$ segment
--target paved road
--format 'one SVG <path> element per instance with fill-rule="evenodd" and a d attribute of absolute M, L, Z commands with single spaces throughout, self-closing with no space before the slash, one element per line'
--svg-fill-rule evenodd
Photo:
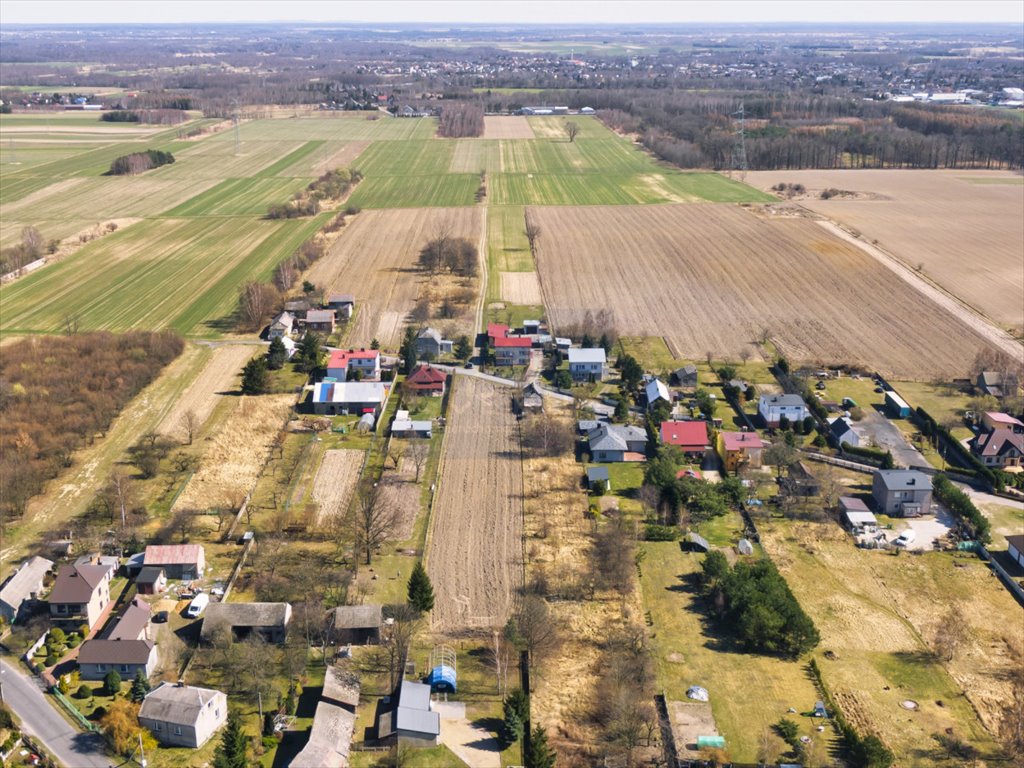
<path fill-rule="evenodd" d="M 103 740 L 99 735 L 80 732 L 49 704 L 36 679 L 22 672 L 13 660 L 0 659 L 0 671 L 3 681 L 3 700 L 21 720 L 24 730 L 30 735 L 35 737 L 67 768 L 108 768 L 116 762 L 105 754 Z"/>

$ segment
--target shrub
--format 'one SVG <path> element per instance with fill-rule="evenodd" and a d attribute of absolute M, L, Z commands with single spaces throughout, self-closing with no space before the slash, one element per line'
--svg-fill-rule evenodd
<path fill-rule="evenodd" d="M 645 525 L 644 539 L 648 541 L 674 541 L 678 539 L 680 532 L 678 528 L 674 526 L 654 524 L 649 524 Z"/>
<path fill-rule="evenodd" d="M 93 698 L 93 690 L 91 686 L 83 684 L 78 687 L 74 694 L 74 698 L 82 700 L 87 700 Z"/>
<path fill-rule="evenodd" d="M 107 673 L 105 677 L 102 691 L 104 695 L 113 696 L 120 692 L 121 684 L 121 677 L 115 670 Z"/>
<path fill-rule="evenodd" d="M 59 628 L 54 628 L 49 631 L 47 643 L 49 645 L 60 646 L 64 644 L 66 639 L 65 632 Z"/>
<path fill-rule="evenodd" d="M 51 667 L 57 664 L 59 660 L 58 656 L 51 652 L 46 656 L 45 661 L 45 667 Z"/>

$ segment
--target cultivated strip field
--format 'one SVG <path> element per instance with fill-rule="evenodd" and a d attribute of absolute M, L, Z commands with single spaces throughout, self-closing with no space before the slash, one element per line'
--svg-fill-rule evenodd
<path fill-rule="evenodd" d="M 412 461 L 402 458 L 397 469 L 388 467 L 383 472 L 379 480 L 384 500 L 396 510 L 396 519 L 391 538 L 400 542 L 409 539 L 413 534 L 416 520 L 421 508 L 421 487 L 416 481 L 415 467 Z"/>
<path fill-rule="evenodd" d="M 313 484 L 312 496 L 319 505 L 315 528 L 322 530 L 333 524 L 347 512 L 365 455 L 365 451 L 337 449 L 325 452 Z"/>
<path fill-rule="evenodd" d="M 553 328 L 580 321 L 587 310 L 612 306 L 618 331 L 626 335 L 669 337 L 681 357 L 701 358 L 708 349 L 727 357 L 766 333 L 795 361 L 862 364 L 890 374 L 911 379 L 964 374 L 987 339 L 919 293 L 907 291 L 904 282 L 860 249 L 837 238 L 812 221 L 800 219 L 764 220 L 741 208 L 729 206 L 681 206 L 530 209 L 544 232 L 538 241 L 538 266 Z"/>
<path fill-rule="evenodd" d="M 853 228 L 912 267 L 921 266 L 925 275 L 1002 325 L 1017 328 L 1024 328 L 1024 227 L 1019 226 L 1024 203 L 1024 180 L 1019 173 L 999 171 L 907 170 L 766 171 L 747 174 L 747 181 L 765 190 L 778 183 L 802 183 L 807 189 L 807 195 L 797 199 L 803 206 Z M 839 196 L 823 201 L 819 193 L 828 187 L 859 193 L 853 198 Z"/>
<path fill-rule="evenodd" d="M 189 413 L 194 414 L 194 429 L 196 436 L 220 400 L 234 395 L 243 365 L 262 347 L 231 344 L 215 348 L 209 360 L 200 373 L 177 401 L 157 428 L 159 433 L 183 439 L 187 436 L 184 420 Z"/>
<path fill-rule="evenodd" d="M 429 239 L 448 227 L 453 237 L 465 237 L 476 243 L 480 236 L 482 218 L 479 210 L 471 208 L 454 209 L 428 208 L 402 211 L 373 210 L 364 211 L 352 219 L 326 255 L 309 270 L 306 278 L 330 292 L 354 293 L 357 309 L 347 341 L 351 346 L 368 346 L 375 337 L 384 347 L 396 348 L 400 340 L 401 329 L 418 296 L 428 288 L 428 277 L 416 267 L 419 252 Z M 467 316 L 454 320 L 465 332 L 472 332 L 473 317 Z"/>
<path fill-rule="evenodd" d="M 428 569 L 437 597 L 432 617 L 435 629 L 452 632 L 468 629 L 503 626 L 523 584 L 522 505 L 523 481 L 517 423 L 510 406 L 511 391 L 471 377 L 459 377 L 455 385 L 453 406 L 441 460 L 440 485 L 432 512 Z"/>
<path fill-rule="evenodd" d="M 543 303 L 539 279 L 536 272 L 500 272 L 501 288 L 501 299 L 506 302 L 523 305 L 539 305 Z"/>
<path fill-rule="evenodd" d="M 484 139 L 532 139 L 536 136 L 528 118 L 519 116 L 495 116 L 484 116 Z"/>

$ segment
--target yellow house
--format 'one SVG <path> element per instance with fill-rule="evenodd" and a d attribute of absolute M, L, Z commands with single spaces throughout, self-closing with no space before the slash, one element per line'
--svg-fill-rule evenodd
<path fill-rule="evenodd" d="M 744 466 L 758 468 L 762 466 L 762 452 L 764 444 L 760 436 L 755 432 L 720 432 L 717 441 L 717 449 L 727 472 L 736 472 Z"/>

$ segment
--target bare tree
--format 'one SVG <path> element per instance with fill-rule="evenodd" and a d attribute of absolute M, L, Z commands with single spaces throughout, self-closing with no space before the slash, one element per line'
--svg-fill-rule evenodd
<path fill-rule="evenodd" d="M 25 226 L 21 232 L 21 239 L 22 247 L 28 257 L 33 260 L 38 258 L 43 252 L 45 246 L 45 242 L 43 237 L 37 228 L 33 226 Z"/>
<path fill-rule="evenodd" d="M 133 491 L 133 484 L 131 476 L 121 468 L 116 468 L 109 477 L 106 492 L 111 510 L 112 522 L 115 514 L 119 514 L 122 528 L 126 527 L 127 519 L 127 513 L 132 505 Z"/>
<path fill-rule="evenodd" d="M 386 606 L 385 611 L 387 617 L 393 620 L 390 624 L 386 625 L 382 637 L 382 643 L 387 657 L 391 688 L 395 687 L 405 663 L 411 643 L 421 623 L 421 614 L 413 607 L 407 603 Z"/>
<path fill-rule="evenodd" d="M 393 463 L 395 470 L 397 470 L 405 451 L 405 445 L 404 441 L 392 439 L 388 447 L 388 458 L 390 458 Z"/>
<path fill-rule="evenodd" d="M 783 745 L 779 737 L 775 734 L 770 726 L 766 724 L 762 729 L 760 734 L 757 758 L 758 762 L 767 765 L 775 765 L 781 756 L 783 751 Z"/>
<path fill-rule="evenodd" d="M 531 252 L 535 254 L 536 247 L 536 243 L 542 232 L 540 225 L 536 221 L 528 210 L 525 216 L 525 232 Z"/>
<path fill-rule="evenodd" d="M 397 519 L 397 511 L 386 494 L 382 494 L 380 484 L 364 480 L 357 489 L 353 513 L 353 530 L 356 549 L 364 554 L 366 565 L 371 565 L 373 551 L 385 542 L 393 533 Z"/>
<path fill-rule="evenodd" d="M 426 464 L 429 457 L 430 449 L 430 442 L 424 439 L 416 439 L 410 441 L 404 455 L 412 462 L 415 469 L 415 482 L 419 482 L 422 471 Z"/>
<path fill-rule="evenodd" d="M 564 130 L 571 144 L 574 140 L 579 133 L 579 125 L 573 121 L 567 121 L 564 126 Z"/>
<path fill-rule="evenodd" d="M 280 296 L 276 288 L 269 284 L 254 282 L 248 282 L 241 288 L 239 309 L 241 321 L 245 328 L 252 330 L 259 329 L 280 301 Z"/>
<path fill-rule="evenodd" d="M 509 620 L 509 624 L 506 628 L 506 638 L 525 649 L 532 659 L 538 654 L 542 654 L 553 648 L 558 642 L 557 625 L 549 610 L 547 602 L 536 595 L 527 595 L 515 615 Z"/>
<path fill-rule="evenodd" d="M 949 662 L 970 636 L 964 621 L 962 613 L 956 606 L 952 606 L 938 623 L 933 641 L 933 648 L 936 655 L 944 661 Z"/>
<path fill-rule="evenodd" d="M 494 671 L 496 676 L 498 693 L 503 697 L 508 690 L 508 675 L 516 660 L 516 650 L 500 630 L 496 627 L 493 631 L 492 645 L 488 647 L 486 660 Z"/>
<path fill-rule="evenodd" d="M 199 427 L 199 420 L 198 416 L 194 410 L 190 409 L 181 415 L 180 422 L 181 426 L 186 435 L 188 445 L 192 445 L 195 434 Z"/>

